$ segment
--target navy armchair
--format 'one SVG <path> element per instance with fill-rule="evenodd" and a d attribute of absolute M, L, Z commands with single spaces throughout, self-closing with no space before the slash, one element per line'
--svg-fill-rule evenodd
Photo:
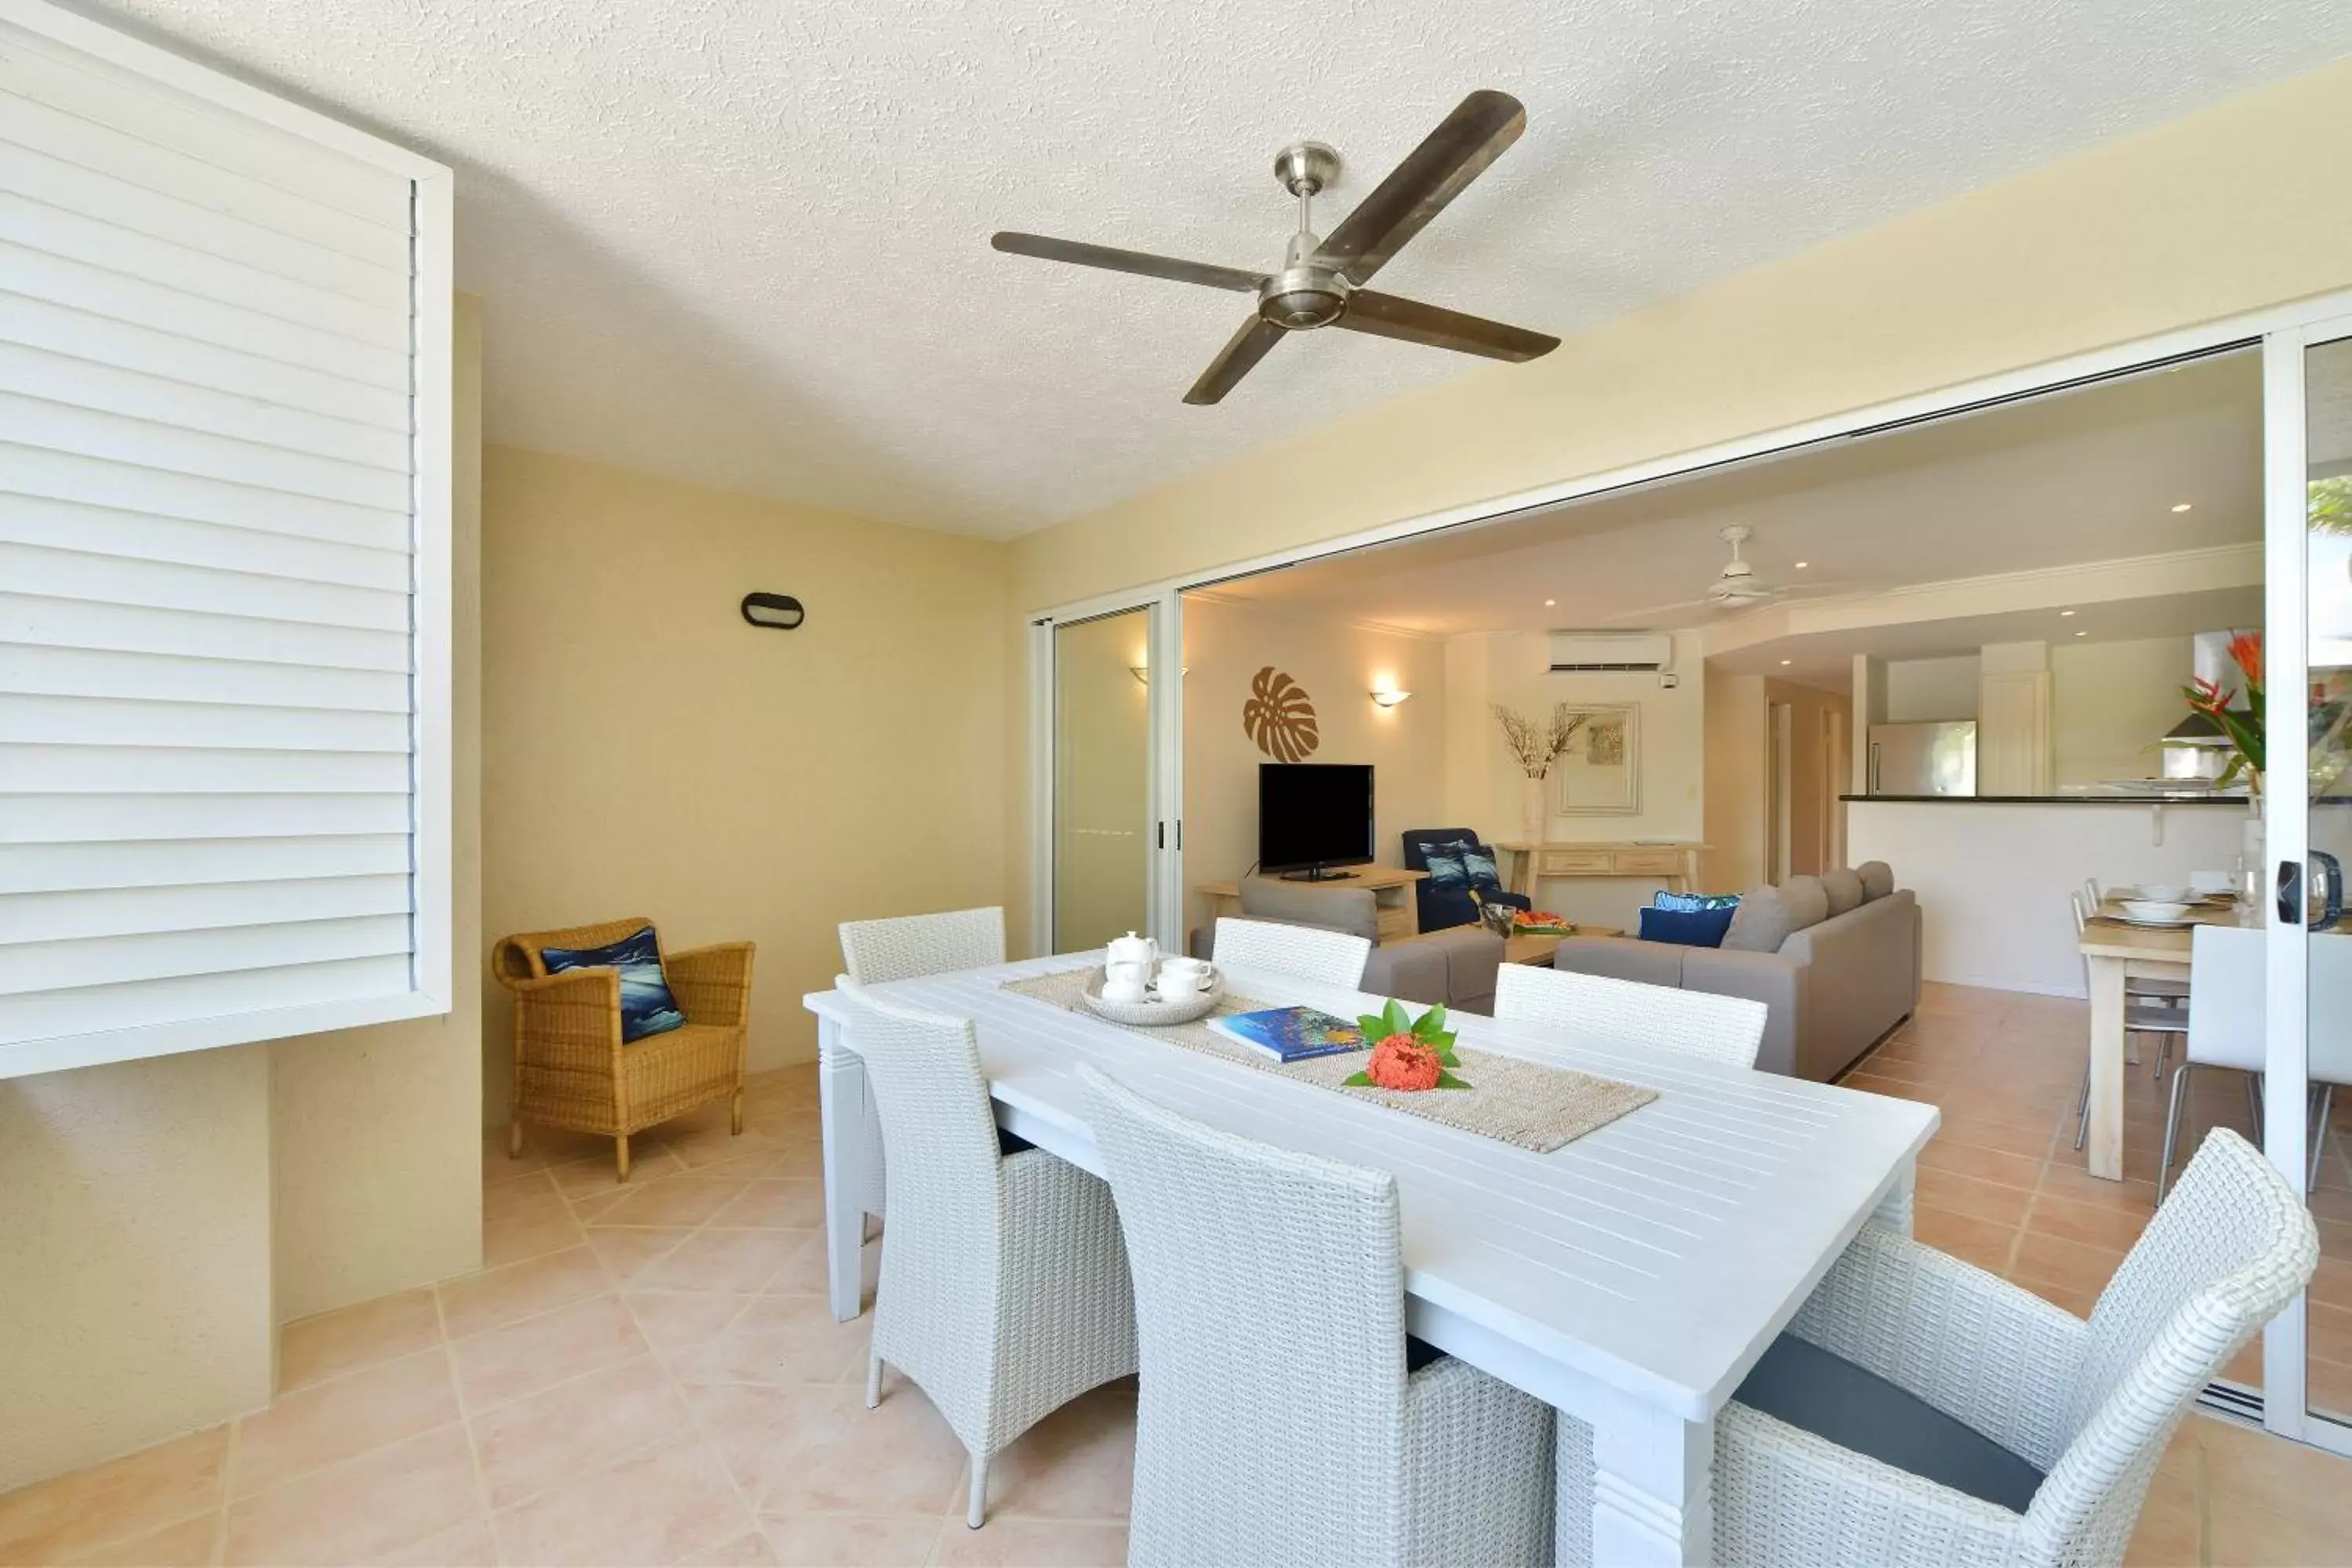
<path fill-rule="evenodd" d="M 1433 878 L 1415 882 L 1419 931 L 1428 932 L 1475 923 L 1479 919 L 1467 885 L 1441 885 Z M 1427 871 L 1430 848 L 1461 842 L 1473 844 L 1492 858 L 1494 851 L 1479 840 L 1475 831 L 1466 828 L 1410 829 L 1402 834 L 1403 862 L 1407 869 Z M 1501 903 L 1524 910 L 1532 907 L 1528 897 L 1505 891 L 1498 886 L 1481 886 L 1478 889 L 1481 898 L 1490 903 Z"/>

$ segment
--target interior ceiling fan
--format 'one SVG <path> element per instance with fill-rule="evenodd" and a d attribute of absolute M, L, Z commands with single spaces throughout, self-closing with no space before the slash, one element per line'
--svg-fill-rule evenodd
<path fill-rule="evenodd" d="M 1759 579 L 1753 564 L 1743 557 L 1740 547 L 1755 535 L 1748 524 L 1734 523 L 1722 526 L 1717 535 L 1730 547 L 1731 556 L 1702 597 L 1651 606 L 1608 618 L 1604 626 L 1643 622 L 1687 609 L 1706 609 L 1738 612 L 1788 598 L 1812 596 L 1842 591 L 1854 585 L 1841 584 L 1810 584 L 1801 587 L 1777 586 Z"/>
<path fill-rule="evenodd" d="M 1364 286 L 1393 256 L 1520 136 L 1525 125 L 1525 108 L 1507 93 L 1482 89 L 1471 93 L 1324 239 L 1311 226 L 1312 198 L 1331 184 L 1341 166 L 1338 153 L 1324 143 L 1305 141 L 1284 148 L 1274 162 L 1276 178 L 1298 201 L 1298 225 L 1279 270 L 1265 273 L 1024 233 L 997 232 L 991 244 L 1002 251 L 1255 294 L 1257 312 L 1233 336 L 1185 395 L 1188 405 L 1217 404 L 1286 333 L 1330 326 L 1507 361 L 1533 360 L 1559 346 L 1555 337 L 1370 289 Z"/>

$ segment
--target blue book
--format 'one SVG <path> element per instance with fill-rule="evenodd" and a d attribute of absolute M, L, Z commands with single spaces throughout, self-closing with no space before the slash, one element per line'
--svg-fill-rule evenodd
<path fill-rule="evenodd" d="M 1360 1050 L 1367 1045 L 1357 1024 L 1307 1006 L 1292 1006 L 1219 1016 L 1211 1020 L 1211 1028 L 1286 1064 Z"/>

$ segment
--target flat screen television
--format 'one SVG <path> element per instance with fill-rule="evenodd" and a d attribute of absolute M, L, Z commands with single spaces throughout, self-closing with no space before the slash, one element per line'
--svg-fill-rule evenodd
<path fill-rule="evenodd" d="M 1366 865 L 1373 861 L 1374 781 L 1371 764 L 1261 763 L 1259 778 L 1259 866 L 1264 874 L 1302 874 L 1310 879 L 1321 879 L 1334 868 Z"/>

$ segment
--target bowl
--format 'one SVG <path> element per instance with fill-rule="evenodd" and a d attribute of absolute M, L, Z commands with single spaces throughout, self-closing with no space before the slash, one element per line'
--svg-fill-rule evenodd
<path fill-rule="evenodd" d="M 2187 915 L 2190 906 L 2184 902 L 2145 899 L 2123 900 L 2121 907 L 2125 914 L 2131 919 L 2146 922 L 2165 922 L 2179 921 Z"/>
<path fill-rule="evenodd" d="M 2189 886 L 2179 884 L 2158 883 L 2140 885 L 2137 889 L 2137 900 L 2157 903 L 2184 903 L 2191 898 L 2194 890 Z"/>

